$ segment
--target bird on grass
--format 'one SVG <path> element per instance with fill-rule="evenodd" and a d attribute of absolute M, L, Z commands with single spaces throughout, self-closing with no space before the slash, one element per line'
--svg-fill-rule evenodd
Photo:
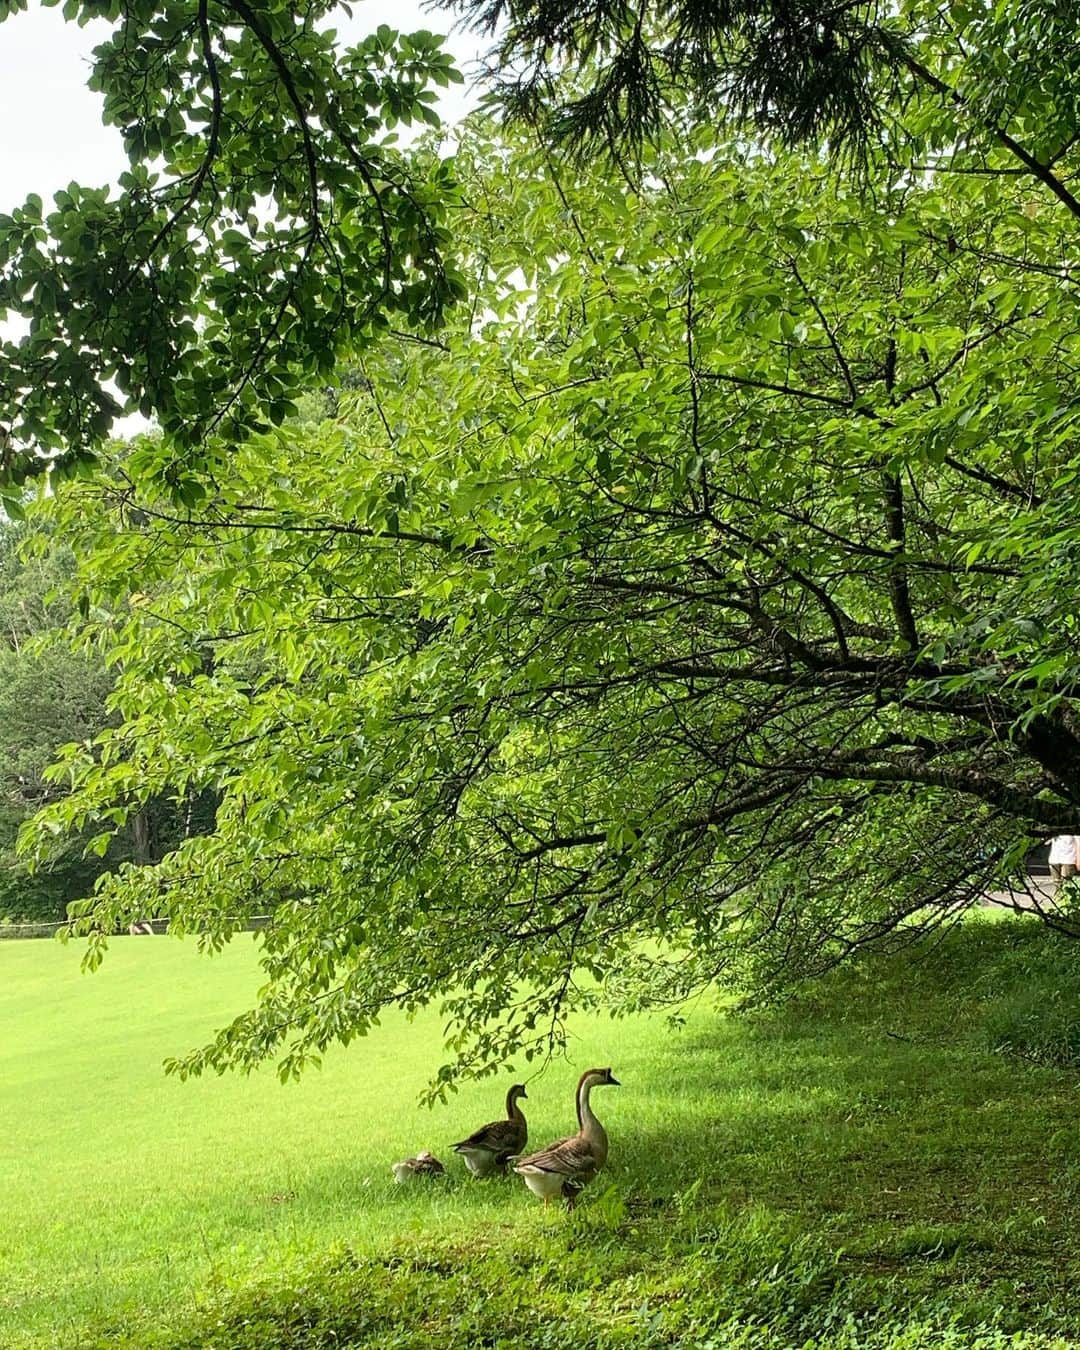
<path fill-rule="evenodd" d="M 581 1076 L 575 1093 L 579 1133 L 559 1140 L 540 1151 L 513 1161 L 512 1166 L 533 1193 L 544 1199 L 546 1208 L 552 1197 L 562 1194 L 569 1208 L 573 1209 L 582 1188 L 591 1181 L 606 1163 L 608 1152 L 608 1135 L 591 1109 L 590 1096 L 593 1087 L 608 1085 L 620 1086 L 610 1068 L 589 1069 Z"/>
<path fill-rule="evenodd" d="M 481 1127 L 467 1138 L 453 1145 L 453 1150 L 461 1156 L 470 1172 L 478 1178 L 485 1178 L 495 1174 L 505 1174 L 508 1160 L 520 1154 L 526 1146 L 528 1135 L 526 1118 L 518 1105 L 519 1099 L 528 1099 L 525 1085 L 515 1084 L 509 1089 L 506 1099 L 506 1119 L 490 1122 Z"/>
<path fill-rule="evenodd" d="M 429 1151 L 425 1150 L 414 1156 L 392 1164 L 391 1166 L 395 1182 L 400 1185 L 422 1176 L 430 1177 L 444 1175 L 445 1169 L 442 1163 Z"/>

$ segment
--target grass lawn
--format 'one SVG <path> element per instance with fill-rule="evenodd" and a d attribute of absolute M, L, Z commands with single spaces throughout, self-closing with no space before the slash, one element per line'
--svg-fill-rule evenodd
<path fill-rule="evenodd" d="M 572 1128 L 572 1087 L 581 1068 L 611 1062 L 624 1087 L 598 1090 L 593 1101 L 612 1138 L 611 1164 L 574 1216 L 544 1211 L 519 1181 L 471 1183 L 445 1145 L 498 1113 L 507 1079 L 471 1086 L 444 1108 L 421 1112 L 416 1094 L 442 1057 L 439 1016 L 387 1021 L 375 1036 L 328 1055 L 322 1071 L 282 1087 L 272 1072 L 183 1083 L 162 1076 L 161 1059 L 198 1042 L 246 1001 L 259 979 L 249 938 L 211 960 L 168 938 L 119 938 L 98 975 L 81 976 L 76 951 L 46 941 L 0 942 L 0 1346 L 272 1346 L 601 1346 L 770 1347 L 1073 1346 L 1080 1323 L 1080 1073 L 1080 955 L 1021 921 L 971 925 L 919 964 L 861 967 L 821 985 L 784 1013 L 738 1020 L 700 1009 L 680 1032 L 655 1019 L 579 1024 L 570 1063 L 557 1062 L 530 1085 L 526 1107 L 534 1146 Z M 429 1185 L 394 1187 L 388 1164 L 425 1146 L 445 1159 L 452 1176 Z"/>

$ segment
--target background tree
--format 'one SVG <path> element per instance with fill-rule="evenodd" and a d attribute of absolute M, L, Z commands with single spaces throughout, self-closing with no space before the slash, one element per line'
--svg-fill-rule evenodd
<path fill-rule="evenodd" d="M 101 828 L 161 793 L 220 792 L 215 833 L 187 841 L 155 867 L 123 868 L 78 915 L 96 963 L 103 933 L 150 909 L 217 946 L 245 913 L 274 911 L 260 942 L 268 976 L 257 1006 L 176 1067 L 184 1072 L 278 1055 L 283 1074 L 370 1026 L 384 1009 L 445 998 L 459 1070 L 482 1072 L 516 1050 L 543 1051 L 575 1004 L 630 1008 L 728 984 L 765 996 L 864 947 L 904 944 L 962 912 L 991 880 L 1012 874 L 1034 839 L 1080 827 L 1073 482 L 1077 417 L 1072 372 L 1080 336 L 1058 213 L 1035 202 L 1019 176 L 926 175 L 861 199 L 813 155 L 768 155 L 699 133 L 652 149 L 638 193 L 599 168 L 559 174 L 544 153 L 476 131 L 462 155 L 471 207 L 458 226 L 476 303 L 436 348 L 390 341 L 363 356 L 361 387 L 337 392 L 329 417 L 254 437 L 193 512 L 147 484 L 137 447 L 98 482 L 73 485 L 52 508 L 87 545 L 82 579 L 96 607 L 87 640 L 107 635 L 121 668 L 115 704 L 124 721 L 63 761 L 75 792 L 42 814 L 39 830 Z M 154 603 L 129 603 L 133 575 Z M 1067 909 L 1046 920 L 1072 929 Z"/>
<path fill-rule="evenodd" d="M 31 875 L 15 850 L 18 827 L 48 800 L 51 791 L 44 774 L 62 743 L 95 735 L 108 722 L 104 704 L 112 682 L 100 656 L 74 652 L 61 634 L 71 606 L 61 589 L 70 586 L 75 564 L 69 549 L 59 546 L 30 560 L 20 556 L 27 534 L 27 527 L 9 525 L 0 532 L 0 780 L 0 912 L 5 918 L 59 920 L 65 918 L 65 903 L 89 891 L 103 864 L 83 859 L 84 838 L 68 840 L 48 869 Z"/>
<path fill-rule="evenodd" d="M 71 593 L 76 569 L 74 555 L 62 538 L 35 525 L 8 525 L 0 531 L 0 919 L 63 921 L 67 904 L 90 893 L 98 877 L 127 859 L 153 864 L 187 835 L 212 826 L 214 805 L 211 795 L 181 803 L 164 796 L 142 802 L 129 816 L 126 828 L 114 833 L 79 831 L 62 840 L 46 868 L 30 871 L 16 849 L 19 829 L 41 807 L 60 798 L 66 789 L 51 779 L 48 770 L 65 744 L 85 745 L 117 720 L 109 705 L 115 678 L 100 647 L 87 646 L 75 651 L 64 632 L 74 616 Z"/>

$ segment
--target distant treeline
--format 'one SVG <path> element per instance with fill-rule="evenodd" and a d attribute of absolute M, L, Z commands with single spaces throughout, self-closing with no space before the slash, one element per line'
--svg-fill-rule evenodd
<path fill-rule="evenodd" d="M 103 827 L 92 828 L 70 841 L 60 858 L 41 870 L 31 871 L 15 847 L 20 827 L 40 806 L 66 792 L 65 784 L 49 781 L 46 771 L 60 745 L 90 741 L 115 719 L 108 705 L 113 679 L 100 650 L 73 647 L 67 631 L 75 612 L 76 562 L 70 548 L 39 524 L 0 522 L 0 922 L 55 923 L 65 918 L 67 903 L 91 892 L 97 877 L 127 861 L 154 862 L 186 836 L 212 827 L 216 802 L 209 792 L 183 802 L 161 797 L 134 815 L 99 857 L 86 845 Z"/>

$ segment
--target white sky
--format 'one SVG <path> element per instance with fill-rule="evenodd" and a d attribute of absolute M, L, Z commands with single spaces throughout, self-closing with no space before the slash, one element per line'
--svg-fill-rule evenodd
<path fill-rule="evenodd" d="M 29 192 L 38 192 L 48 207 L 52 194 L 73 180 L 93 187 L 115 179 L 126 166 L 117 130 L 101 124 L 101 99 L 86 88 L 90 50 L 109 34 L 110 24 L 97 20 L 83 28 L 63 20 L 61 11 L 30 0 L 30 7 L 0 23 L 0 212 L 21 204 Z M 444 12 L 424 12 L 418 0 L 354 0 L 352 20 L 341 10 L 332 21 L 344 42 L 356 41 L 383 23 L 401 31 L 425 30 L 447 34 L 454 17 Z M 449 46 L 464 74 L 486 44 L 473 33 L 450 34 Z M 459 118 L 477 99 L 461 86 L 453 86 L 440 100 L 440 113 L 449 123 Z"/>

